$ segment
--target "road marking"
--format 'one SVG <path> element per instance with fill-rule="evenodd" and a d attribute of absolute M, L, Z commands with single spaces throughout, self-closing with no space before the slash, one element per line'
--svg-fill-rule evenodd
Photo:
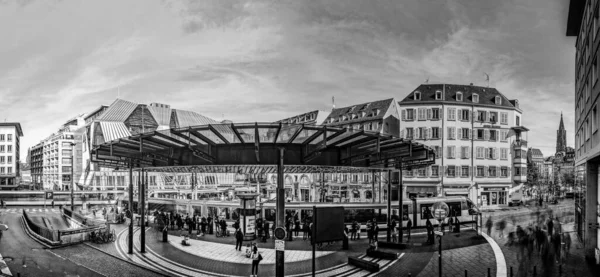
<path fill-rule="evenodd" d="M 495 256 L 496 262 L 496 277 L 506 277 L 507 275 L 507 268 L 506 261 L 504 255 L 502 251 L 496 242 L 484 232 L 480 232 L 488 242 L 492 248 Z"/>

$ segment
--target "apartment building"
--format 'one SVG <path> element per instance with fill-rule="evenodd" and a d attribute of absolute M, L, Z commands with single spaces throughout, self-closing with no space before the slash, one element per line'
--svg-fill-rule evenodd
<path fill-rule="evenodd" d="M 600 264 L 600 234 L 598 226 L 600 222 L 600 191 L 598 187 L 598 172 L 600 172 L 600 134 L 598 130 L 598 109 L 600 90 L 598 83 L 598 56 L 600 40 L 599 32 L 600 26 L 599 22 L 600 4 L 598 0 L 571 0 L 569 6 L 566 35 L 576 37 L 575 44 L 576 51 L 575 62 L 575 147 L 575 166 L 576 186 L 575 211 L 575 229 L 584 246 L 586 256 Z"/>
<path fill-rule="evenodd" d="M 23 132 L 20 123 L 12 122 L 4 122 L 0 124 L 0 189 L 5 190 L 15 189 L 19 184 L 20 176 L 20 139 L 23 135 Z"/>
<path fill-rule="evenodd" d="M 422 84 L 398 103 L 401 111 L 400 138 L 414 140 L 434 148 L 436 152 L 436 164 L 425 168 L 404 171 L 403 175 L 406 197 L 429 197 L 451 195 L 467 196 L 480 205 L 485 206 L 500 206 L 508 204 L 508 191 L 513 185 L 525 182 L 526 174 L 526 142 L 521 139 L 521 133 L 527 130 L 521 127 L 522 113 L 517 100 L 510 100 L 494 88 L 465 85 L 443 84 Z"/>

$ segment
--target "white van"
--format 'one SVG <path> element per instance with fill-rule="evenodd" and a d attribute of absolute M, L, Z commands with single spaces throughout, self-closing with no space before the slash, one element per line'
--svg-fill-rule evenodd
<path fill-rule="evenodd" d="M 509 189 L 509 198 L 508 205 L 511 206 L 518 206 L 522 204 L 523 202 L 523 185 L 520 185 Z"/>

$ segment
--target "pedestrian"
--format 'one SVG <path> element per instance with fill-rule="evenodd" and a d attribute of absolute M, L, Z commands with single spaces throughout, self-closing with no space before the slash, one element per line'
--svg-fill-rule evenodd
<path fill-rule="evenodd" d="M 550 217 L 547 223 L 547 229 L 549 237 L 551 237 L 551 239 L 553 235 L 554 225 L 552 217 Z"/>
<path fill-rule="evenodd" d="M 301 230 L 300 225 L 300 220 L 296 217 L 294 229 L 295 233 L 295 236 L 297 237 L 299 236 L 300 228 Z"/>
<path fill-rule="evenodd" d="M 454 221 L 455 227 L 454 225 L 455 231 L 456 233 L 460 233 L 460 222 L 458 218 L 456 217 L 455 217 Z"/>
<path fill-rule="evenodd" d="M 379 228 L 377 223 L 376 225 L 376 221 L 373 225 L 373 239 L 376 241 L 378 241 L 378 236 Z"/>
<path fill-rule="evenodd" d="M 353 240 L 356 240 L 357 226 L 358 225 L 356 220 L 352 222 L 351 231 L 351 238 L 349 239 Z"/>
<path fill-rule="evenodd" d="M 427 240 L 426 244 L 433 243 L 433 238 L 432 240 L 433 234 L 432 236 L 433 230 L 433 226 L 429 219 L 427 219 L 426 222 Z"/>
<path fill-rule="evenodd" d="M 411 234 L 412 222 L 410 218 L 408 218 L 407 226 L 408 240 L 410 240 L 411 236 Z"/>
<path fill-rule="evenodd" d="M 285 225 L 286 231 L 288 235 L 288 240 L 290 241 L 294 240 L 292 238 L 293 233 L 292 232 L 292 219 L 290 218 L 288 218 Z"/>
<path fill-rule="evenodd" d="M 302 228 L 303 230 L 303 240 L 307 240 L 308 238 L 308 234 L 310 230 L 309 227 L 308 220 L 305 220 Z"/>
<path fill-rule="evenodd" d="M 490 236 L 491 236 L 491 231 L 493 226 L 493 222 L 491 218 L 492 217 L 488 217 L 486 222 L 485 224 L 487 231 L 487 235 Z"/>
<path fill-rule="evenodd" d="M 264 223 L 265 239 L 268 239 L 270 237 L 269 230 L 270 230 L 269 227 L 269 222 L 265 220 Z"/>
<path fill-rule="evenodd" d="M 369 221 L 367 221 L 366 225 L 368 241 L 369 241 L 369 244 L 373 241 L 372 226 L 370 219 Z"/>
<path fill-rule="evenodd" d="M 391 234 L 392 232 L 392 241 L 393 243 L 397 243 L 398 241 L 398 231 L 397 227 L 392 227 Z"/>
<path fill-rule="evenodd" d="M 500 233 L 499 237 L 501 238 L 505 237 L 504 236 L 503 232 L 506 227 L 506 221 L 503 219 L 501 219 L 497 224 L 497 229 L 498 229 Z"/>
<path fill-rule="evenodd" d="M 255 255 L 254 253 L 252 264 L 251 273 L 253 277 L 257 277 L 258 273 L 258 269 L 260 261 L 262 261 L 263 257 L 262 257 L 261 253 L 256 253 Z"/>
<path fill-rule="evenodd" d="M 244 235 L 241 229 L 242 228 L 238 228 L 235 233 L 236 243 L 236 250 L 241 251 L 242 247 L 243 239 Z"/>
<path fill-rule="evenodd" d="M 571 241 L 571 237 L 569 233 L 563 233 L 564 239 L 563 237 L 563 241 L 565 244 L 565 257 L 568 257 L 570 253 Z"/>

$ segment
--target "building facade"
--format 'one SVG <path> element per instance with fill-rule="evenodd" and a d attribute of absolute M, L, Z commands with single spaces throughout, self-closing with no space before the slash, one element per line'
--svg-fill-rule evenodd
<path fill-rule="evenodd" d="M 600 134 L 598 130 L 598 97 L 600 93 L 600 86 L 598 86 L 598 46 L 600 42 L 599 29 L 599 0 L 578 1 L 570 0 L 566 35 L 576 37 L 575 46 L 576 50 L 575 63 L 575 155 L 576 196 L 575 201 L 575 229 L 584 246 L 586 256 L 600 263 L 600 234 L 598 225 L 600 221 L 600 190 L 598 190 L 598 175 L 600 171 Z"/>
<path fill-rule="evenodd" d="M 20 139 L 23 135 L 23 132 L 20 123 L 11 123 L 5 122 L 0 124 L 0 189 L 5 190 L 15 189 L 19 185 L 20 177 Z"/>
<path fill-rule="evenodd" d="M 499 206 L 508 204 L 508 191 L 516 184 L 524 184 L 526 176 L 526 141 L 521 139 L 522 112 L 518 105 L 518 101 L 508 99 L 496 89 L 469 85 L 435 84 L 423 84 L 410 93 L 399 103 L 401 112 L 400 138 L 414 140 L 436 149 L 436 164 L 428 167 L 415 170 L 404 170 L 403 178 L 407 197 L 427 197 L 449 195 L 461 195 L 470 197 L 473 201 L 483 206 Z"/>
<path fill-rule="evenodd" d="M 528 162 L 530 162 L 534 164 L 538 171 L 539 179 L 541 179 L 543 174 L 544 168 L 544 163 L 545 159 L 541 150 L 536 148 L 532 148 L 530 147 L 527 152 Z"/>
<path fill-rule="evenodd" d="M 44 168 L 43 161 L 43 155 L 44 151 L 43 146 L 43 141 L 29 148 L 30 163 L 30 167 L 32 180 L 33 185 L 36 190 L 40 190 L 43 189 L 43 172 Z"/>

